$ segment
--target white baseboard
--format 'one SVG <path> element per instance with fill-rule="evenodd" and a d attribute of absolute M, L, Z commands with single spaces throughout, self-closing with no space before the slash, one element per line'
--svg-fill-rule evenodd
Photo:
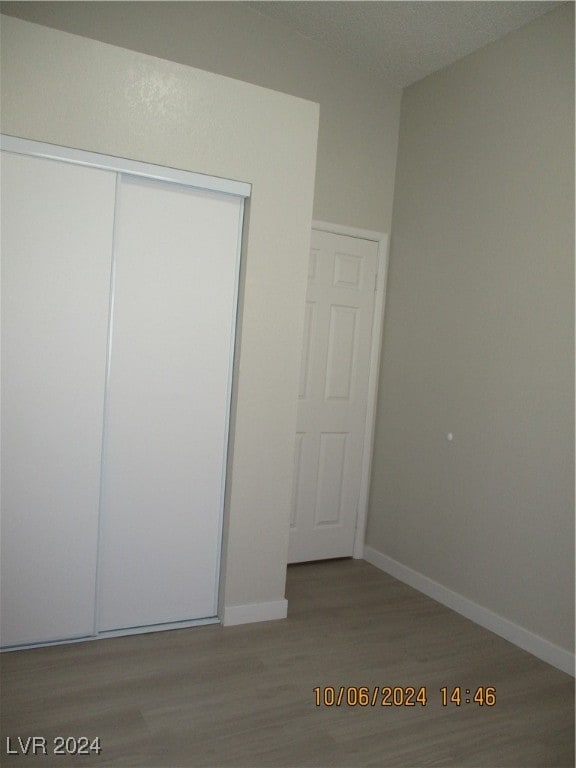
<path fill-rule="evenodd" d="M 230 626 L 248 623 L 282 619 L 287 618 L 288 601 L 285 599 L 277 601 L 225 607 L 223 611 L 222 622 L 223 626 Z"/>
<path fill-rule="evenodd" d="M 364 546 L 364 559 L 381 570 L 414 588 L 476 623 L 500 636 L 522 649 L 568 674 L 575 676 L 575 655 L 491 611 L 386 555 L 368 546 Z"/>

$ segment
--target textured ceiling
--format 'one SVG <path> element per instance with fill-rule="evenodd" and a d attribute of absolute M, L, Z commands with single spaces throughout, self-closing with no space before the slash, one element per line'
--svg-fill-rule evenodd
<path fill-rule="evenodd" d="M 404 87 L 446 66 L 562 4 L 558 2 L 504 1 L 485 0 L 405 2 L 383 1 L 322 2 L 297 0 L 288 2 L 248 2 L 255 11 L 283 22 L 303 35 L 368 68 L 395 86 Z"/>

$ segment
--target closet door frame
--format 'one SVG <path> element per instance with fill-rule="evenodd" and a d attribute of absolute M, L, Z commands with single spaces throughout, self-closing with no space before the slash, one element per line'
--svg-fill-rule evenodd
<path fill-rule="evenodd" d="M 229 194 L 246 199 L 251 195 L 251 183 L 222 178 L 163 166 L 56 145 L 0 134 L 0 149 L 17 154 L 21 154 L 72 163 L 125 174 L 144 177 L 151 180 L 175 183 L 200 189 Z"/>
<path fill-rule="evenodd" d="M 140 177 L 153 181 L 175 184 L 234 196 L 241 199 L 241 218 L 244 201 L 251 196 L 251 183 L 223 178 L 112 156 L 6 135 L 0 133 L 0 149 L 7 152 L 63 162 L 109 171 L 124 175 Z M 231 413 L 234 354 L 237 325 L 237 315 L 242 237 L 242 231 L 239 231 L 236 257 L 234 302 L 227 403 L 227 426 L 223 464 L 224 472 L 219 527 L 219 556 L 217 566 L 217 575 L 221 568 L 220 557 L 221 553 L 227 459 Z M 150 631 L 160 631 L 219 622 L 218 617 L 213 617 L 114 631 L 99 634 L 95 622 L 93 635 L 77 638 L 69 638 L 9 646 L 1 650 L 6 652 L 23 648 L 62 644 L 118 635 L 137 634 Z M 108 357 L 110 353 L 110 332 L 109 328 L 108 347 Z"/>

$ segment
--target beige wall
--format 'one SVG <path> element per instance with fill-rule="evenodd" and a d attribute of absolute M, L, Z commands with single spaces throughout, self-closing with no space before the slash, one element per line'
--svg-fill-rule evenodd
<path fill-rule="evenodd" d="M 273 89 L 320 103 L 320 120 L 314 214 L 317 219 L 389 233 L 391 219 L 401 93 L 332 53 L 321 45 L 293 32 L 283 24 L 264 16 L 243 2 L 2 2 L 2 13 L 16 14 L 25 19 Z"/>
<path fill-rule="evenodd" d="M 368 539 L 370 546 L 563 648 L 572 648 L 571 624 L 573 571 L 573 259 L 573 110 L 571 9 L 563 7 L 406 90 L 403 103 L 402 126 Z M 320 102 L 320 127 L 314 211 L 315 217 L 374 230 L 389 230 L 400 94 L 241 3 L 194 3 L 3 3 L 1 8 L 58 27 Z M 274 451 L 262 472 L 246 451 L 238 461 L 242 479 L 236 498 L 243 508 L 230 541 L 238 541 L 237 555 L 229 554 L 239 572 L 242 552 L 266 559 L 265 573 L 281 573 L 271 565 L 280 552 L 276 516 L 265 511 L 277 506 L 273 488 L 260 487 L 257 507 L 250 508 L 259 478 L 286 452 L 287 411 L 278 430 L 263 421 L 250 432 L 272 441 Z M 189 144 L 184 126 L 172 124 L 167 143 L 155 131 L 153 139 L 128 115 L 122 149 L 150 153 L 160 162 L 179 156 L 202 158 Z M 71 134 L 109 139 L 110 115 L 84 106 L 92 99 L 79 94 L 83 113 L 92 115 L 96 125 Z M 252 345 L 245 380 L 260 360 L 272 353 L 279 379 L 285 370 L 279 345 L 273 351 L 272 336 L 262 329 L 268 346 L 262 354 Z M 247 594 L 262 594 L 260 570 L 255 566 L 240 580 L 234 603 L 248 601 Z M 18 97 L 17 110 L 28 133 L 45 131 L 34 108 Z M 247 310 L 247 322 L 257 324 L 279 296 L 295 310 L 295 293 L 285 297 L 278 282 L 275 294 L 256 311 Z M 294 247 L 280 274 L 300 280 L 302 265 Z M 285 128 L 274 122 L 264 134 L 266 144 L 283 146 Z M 258 398 L 245 391 L 244 421 L 258 420 Z M 34 105 L 45 105 L 41 81 L 23 94 Z M 270 557 L 249 537 L 264 523 L 260 534 L 271 541 Z M 67 115 L 50 116 L 48 128 L 58 123 L 56 134 L 68 136 Z M 67 104 L 65 76 L 55 105 Z M 275 599 L 279 577 L 261 599 Z M 263 285 L 280 262 L 275 259 L 263 275 Z M 14 61 L 26 66 L 28 54 L 16 52 Z M 266 235 L 269 248 L 276 242 L 271 226 Z M 153 93 L 151 103 L 160 110 L 161 98 Z M 16 84 L 21 76 L 12 71 L 8 79 Z M 274 223 L 284 227 L 276 211 Z"/>
<path fill-rule="evenodd" d="M 227 521 L 224 592 L 226 606 L 283 601 L 287 551 L 297 388 L 312 207 L 318 112 L 316 104 L 205 72 L 3 16 L 2 21 L 2 131 L 7 134 L 246 181 L 254 184 L 249 209 L 249 232 L 244 262 L 233 444 L 233 460 Z"/>
<path fill-rule="evenodd" d="M 574 518 L 574 313 L 574 179 L 573 6 L 564 6 L 406 90 L 403 99 L 382 371 L 367 544 L 381 552 L 564 649 L 573 650 Z"/>

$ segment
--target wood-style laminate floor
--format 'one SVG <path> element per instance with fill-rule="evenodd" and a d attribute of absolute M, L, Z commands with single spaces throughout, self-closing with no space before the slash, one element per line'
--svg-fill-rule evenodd
<path fill-rule="evenodd" d="M 8 653 L 1 655 L 2 759 L 3 766 L 133 766 L 270 768 L 280 766 L 415 768 L 426 766 L 493 768 L 574 767 L 574 680 L 362 561 L 345 560 L 289 567 L 287 590 L 289 619 L 222 629 L 217 625 Z M 380 694 L 376 706 L 315 706 L 314 687 L 369 687 L 425 687 L 427 705 L 382 707 Z M 496 705 L 489 707 L 474 703 L 442 707 L 441 687 L 476 690 L 480 685 L 496 688 Z M 54 757 L 54 737 L 100 737 L 101 755 Z M 7 736 L 11 751 L 23 751 L 16 738 L 45 737 L 49 755 L 7 755 Z"/>

